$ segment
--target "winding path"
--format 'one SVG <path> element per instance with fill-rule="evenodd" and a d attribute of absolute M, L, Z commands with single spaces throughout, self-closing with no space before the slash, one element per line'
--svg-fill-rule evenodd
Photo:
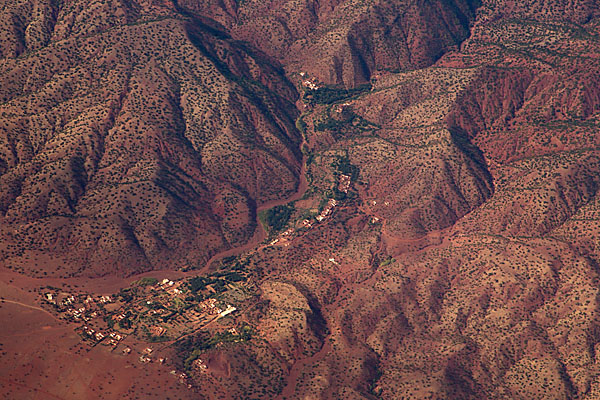
<path fill-rule="evenodd" d="M 24 307 L 43 312 L 49 315 L 54 319 L 60 321 L 57 317 L 48 311 L 40 307 L 34 306 L 20 302 L 11 300 L 4 299 L 0 299 L 0 304 L 7 303 L 18 305 Z"/>
<path fill-rule="evenodd" d="M 199 273 L 204 273 L 210 271 L 210 265 L 216 261 L 231 256 L 237 256 L 248 251 L 255 249 L 267 236 L 267 234 L 259 219 L 259 212 L 300 199 L 304 194 L 309 186 L 306 177 L 306 168 L 305 157 L 303 154 L 301 162 L 301 169 L 299 175 L 299 183 L 295 192 L 286 198 L 269 201 L 260 205 L 256 209 L 256 229 L 251 239 L 246 244 L 220 252 L 214 255 L 206 262 L 204 267 L 200 270 L 190 271 L 190 275 L 196 276 Z M 304 139 L 300 145 L 300 149 L 306 143 Z"/>

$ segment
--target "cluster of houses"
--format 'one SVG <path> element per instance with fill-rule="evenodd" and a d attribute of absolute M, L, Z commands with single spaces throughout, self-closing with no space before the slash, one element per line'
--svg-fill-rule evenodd
<path fill-rule="evenodd" d="M 303 228 L 311 229 L 310 228 L 314 225 L 314 222 L 308 219 L 304 219 L 301 223 Z"/>
<path fill-rule="evenodd" d="M 144 292 L 136 291 L 137 296 L 143 293 L 143 298 L 138 297 L 133 302 L 129 301 L 117 311 L 118 303 L 106 308 L 104 304 L 113 303 L 113 298 L 109 296 L 92 296 L 85 294 L 73 295 L 66 293 L 52 292 L 43 294 L 44 300 L 53 305 L 62 314 L 72 320 L 79 320 L 83 323 L 76 330 L 84 341 L 93 346 L 99 344 L 109 347 L 114 351 L 129 335 L 113 329 L 111 321 L 107 324 L 100 318 L 97 323 L 93 322 L 89 323 L 85 322 L 99 316 L 110 315 L 113 322 L 120 322 L 127 318 L 130 312 L 136 315 L 147 311 L 151 314 L 173 312 L 167 308 L 150 306 L 156 302 L 166 301 L 166 306 L 170 305 L 169 299 L 183 293 L 186 281 L 164 279 L 152 285 L 142 287 Z M 224 304 L 213 298 L 209 298 L 199 303 L 197 307 L 187 310 L 184 324 L 175 323 L 173 330 L 184 329 L 179 333 L 184 334 L 190 323 L 198 323 L 203 324 L 223 318 L 236 311 L 236 307 L 229 304 Z M 154 355 L 151 347 L 147 347 L 139 353 L 139 363 L 165 363 L 165 358 L 159 358 Z M 170 326 L 166 327 L 161 326 L 152 319 L 148 327 L 148 332 L 156 337 L 164 336 Z M 202 372 L 206 371 L 207 365 L 199 358 L 193 365 L 196 370 Z M 181 383 L 187 384 L 188 376 L 183 372 L 173 372 Z M 132 347 L 124 346 L 121 350 L 124 356 L 133 353 Z M 232 334 L 237 334 L 236 328 L 231 328 Z M 161 295 L 162 292 L 170 296 Z"/>
<path fill-rule="evenodd" d="M 146 347 L 142 352 L 140 355 L 139 360 L 142 363 L 147 363 L 154 362 L 154 360 L 150 357 L 154 351 L 152 347 Z M 164 364 L 167 358 L 161 357 L 155 360 L 160 364 Z M 129 350 L 128 354 L 132 350 L 128 348 Z"/>
<path fill-rule="evenodd" d="M 152 347 L 146 347 L 142 352 L 140 355 L 139 360 L 142 363 L 149 363 L 155 361 L 150 357 L 153 352 L 154 351 Z M 166 360 L 164 357 L 161 357 L 156 360 L 159 364 L 163 364 Z"/>
<path fill-rule="evenodd" d="M 110 334 L 109 332 L 109 337 L 108 344 L 114 347 L 116 347 L 120 341 L 124 339 L 124 336 L 120 334 L 115 332 L 111 332 Z"/>
<path fill-rule="evenodd" d="M 99 304 L 103 304 L 112 303 L 112 296 L 99 296 L 95 299 L 88 295 L 84 300 L 82 296 L 76 296 L 66 293 L 59 294 L 55 293 L 45 293 L 44 296 L 45 301 L 55 306 L 65 319 L 77 321 L 81 320 L 87 322 L 103 314 L 104 312 L 102 308 L 98 307 Z"/>
<path fill-rule="evenodd" d="M 106 344 L 115 347 L 126 337 L 116 332 L 111 332 L 107 334 L 100 331 L 98 331 L 86 325 L 81 329 L 83 333 L 88 336 L 88 338 L 98 343 L 106 339 Z"/>
<path fill-rule="evenodd" d="M 170 373 L 176 377 L 177 379 L 178 377 L 179 382 L 183 384 L 184 383 L 185 383 L 187 378 L 188 378 L 187 374 L 184 372 L 180 372 L 180 373 L 175 370 L 171 370 Z M 191 386 L 192 385 L 188 384 L 188 388 L 191 388 Z"/>
<path fill-rule="evenodd" d="M 333 213 L 333 211 L 337 204 L 337 200 L 334 199 L 330 199 L 325 207 L 320 214 L 316 217 L 317 221 L 321 222 Z"/>
<path fill-rule="evenodd" d="M 323 222 L 327 218 L 332 215 L 335 208 L 338 204 L 338 201 L 334 199 L 329 199 L 327 204 L 321 212 L 321 213 L 314 218 L 319 222 Z M 279 243 L 285 246 L 289 246 L 289 239 L 295 231 L 295 227 L 292 227 L 283 232 L 268 244 L 272 246 Z M 351 177 L 342 173 L 339 177 L 338 186 L 338 190 L 347 194 L 351 186 Z M 312 228 L 314 224 L 314 220 L 308 219 L 301 220 L 301 227 L 308 229 Z"/>
<path fill-rule="evenodd" d="M 309 80 L 304 80 L 303 83 L 304 86 L 312 90 L 316 90 L 320 87 L 314 78 L 313 78 Z"/>
<path fill-rule="evenodd" d="M 203 360 L 199 358 L 193 361 L 195 362 L 192 363 L 192 367 L 197 370 L 201 372 L 205 372 L 207 370 L 207 366 L 203 361 Z"/>
<path fill-rule="evenodd" d="M 347 102 L 336 106 L 334 109 L 335 112 L 338 113 L 338 114 L 343 112 L 346 108 L 346 107 L 350 106 L 350 103 Z"/>
<path fill-rule="evenodd" d="M 338 202 L 334 199 L 329 199 L 329 200 L 326 206 L 318 216 L 316 217 L 317 221 L 321 222 L 333 213 L 334 208 L 337 206 Z M 338 190 L 344 193 L 348 194 L 351 184 L 351 178 L 349 175 L 341 174 L 339 177 L 338 186 Z"/>
<path fill-rule="evenodd" d="M 183 282 L 179 281 L 175 282 L 167 278 L 165 278 L 155 286 L 151 286 L 151 289 L 158 290 L 163 290 L 170 294 L 171 295 L 177 295 L 182 293 L 182 289 L 181 291 L 180 287 L 182 283 Z"/>
<path fill-rule="evenodd" d="M 103 333 L 99 332 L 97 332 L 93 329 L 87 326 L 84 326 L 83 328 L 83 332 L 91 338 L 94 339 L 99 342 L 99 341 L 103 340 L 105 336 Z"/>
<path fill-rule="evenodd" d="M 237 310 L 236 307 L 230 306 L 232 305 L 227 305 L 226 309 L 224 310 L 217 306 L 217 300 L 213 298 L 209 298 L 199 303 L 199 307 L 206 313 L 210 315 L 219 315 L 221 318 Z"/>
<path fill-rule="evenodd" d="M 280 237 L 285 237 L 289 236 L 294 233 L 294 231 L 293 227 L 288 229 L 287 230 L 280 234 Z"/>
<path fill-rule="evenodd" d="M 308 78 L 306 73 L 304 72 L 300 72 L 300 76 L 303 78 L 307 78 L 308 79 L 303 79 L 302 81 L 302 85 L 307 88 L 311 90 L 316 90 L 320 88 L 318 81 L 314 78 Z"/>
<path fill-rule="evenodd" d="M 282 233 L 268 244 L 272 246 L 278 244 L 285 246 L 289 246 L 289 240 L 295 231 L 295 227 L 291 227 Z M 337 204 L 337 200 L 331 198 L 323 210 L 316 218 L 317 222 L 322 222 L 333 213 L 333 211 Z M 313 227 L 315 221 L 308 219 L 304 219 L 301 223 L 302 228 L 309 229 Z"/>
<path fill-rule="evenodd" d="M 339 178 L 338 189 L 338 190 L 347 194 L 350 188 L 351 182 L 351 177 L 347 175 L 343 174 L 341 174 Z"/>
<path fill-rule="evenodd" d="M 54 293 L 46 293 L 45 296 L 45 300 L 49 303 L 59 306 L 64 306 L 64 307 L 68 306 L 72 304 L 76 301 L 76 299 L 73 295 L 67 294 L 66 294 L 62 300 L 58 301 L 59 295 Z"/>

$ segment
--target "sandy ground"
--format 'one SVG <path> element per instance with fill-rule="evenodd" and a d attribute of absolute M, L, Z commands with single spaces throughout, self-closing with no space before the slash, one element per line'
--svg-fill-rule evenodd
<path fill-rule="evenodd" d="M 75 325 L 57 319 L 47 311 L 39 307 L 38 298 L 33 289 L 37 280 L 4 271 L 0 276 L 0 322 L 0 359 L 0 398 L 9 400 L 78 399 L 183 399 L 194 398 L 194 393 L 169 373 L 171 367 L 164 365 L 139 363 L 136 355 L 125 356 L 111 351 L 107 347 L 99 346 L 92 348 L 82 343 L 74 330 Z"/>

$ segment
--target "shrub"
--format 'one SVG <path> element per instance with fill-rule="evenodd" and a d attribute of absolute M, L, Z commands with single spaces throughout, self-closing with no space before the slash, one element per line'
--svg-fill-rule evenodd
<path fill-rule="evenodd" d="M 281 205 L 272 208 L 267 211 L 266 216 L 266 221 L 269 227 L 273 230 L 278 231 L 284 228 L 287 224 L 294 210 L 294 207 L 285 205 Z"/>
<path fill-rule="evenodd" d="M 307 90 L 304 95 L 304 100 L 309 103 L 314 104 L 330 104 L 359 95 L 360 94 L 371 90 L 371 83 L 348 89 L 332 87 L 322 87 L 315 90 Z"/>

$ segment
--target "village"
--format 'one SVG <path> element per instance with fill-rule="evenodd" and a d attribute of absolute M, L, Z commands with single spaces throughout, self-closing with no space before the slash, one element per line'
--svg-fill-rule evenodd
<path fill-rule="evenodd" d="M 230 263 L 229 267 L 206 276 L 172 280 L 168 278 L 159 279 L 147 277 L 138 280 L 114 294 L 93 296 L 87 293 L 66 292 L 57 288 L 47 287 L 39 293 L 47 307 L 61 319 L 77 325 L 74 330 L 89 348 L 101 346 L 114 353 L 127 357 L 133 357 L 141 364 L 168 364 L 162 349 L 200 331 L 211 331 L 215 338 L 211 342 L 218 346 L 220 341 L 244 341 L 248 336 L 248 328 L 241 329 L 230 322 L 217 328 L 213 323 L 239 310 L 229 302 L 241 293 L 245 291 L 245 263 L 235 258 L 224 263 Z M 292 238 L 331 218 L 340 201 L 329 197 L 318 214 L 301 220 L 281 233 L 269 242 L 270 246 L 279 245 L 288 246 Z M 188 374 L 191 370 L 205 373 L 208 367 L 202 357 L 197 357 L 181 371 L 171 369 L 171 374 L 183 384 L 187 384 Z M 352 181 L 350 175 L 338 174 L 335 189 L 345 194 L 349 192 Z"/>
<path fill-rule="evenodd" d="M 215 296 L 198 301 L 199 287 L 190 283 L 196 278 L 172 281 L 166 278 L 160 281 L 153 278 L 143 278 L 117 294 L 111 296 L 105 295 L 92 297 L 86 294 L 71 294 L 55 290 L 44 293 L 44 301 L 53 307 L 61 319 L 82 324 L 76 329 L 84 340 L 94 345 L 101 344 L 116 347 L 121 341 L 130 335 L 134 335 L 139 339 L 153 342 L 172 341 L 183 335 L 206 325 L 235 311 L 235 307 L 218 300 Z M 214 295 L 218 292 L 212 286 L 226 288 L 220 292 L 240 286 L 238 282 L 230 282 L 226 280 L 215 280 L 211 283 L 203 285 L 202 289 Z"/>
<path fill-rule="evenodd" d="M 142 278 L 116 294 L 94 296 L 84 293 L 68 293 L 57 288 L 47 287 L 40 293 L 47 308 L 61 319 L 77 325 L 74 329 L 88 348 L 102 346 L 111 352 L 130 357 L 136 357 L 140 363 L 165 363 L 166 357 L 161 350 L 198 331 L 207 331 L 216 336 L 213 344 L 218 345 L 221 337 L 225 337 L 229 342 L 242 341 L 247 337 L 247 332 L 236 328 L 234 319 L 216 327 L 215 322 L 237 311 L 236 307 L 229 303 L 230 299 L 243 300 L 245 290 L 244 277 L 239 271 L 214 272 L 207 277 L 199 277 L 175 280 L 168 279 Z M 185 372 L 171 371 L 183 384 L 186 377 Z M 193 364 L 193 368 L 203 371 L 200 361 Z M 233 266 L 240 269 L 240 263 L 236 262 Z"/>
<path fill-rule="evenodd" d="M 332 216 L 336 207 L 340 203 L 335 199 L 330 197 L 325 205 L 319 214 L 312 219 L 307 218 L 302 220 L 297 227 L 291 227 L 279 234 L 276 238 L 272 239 L 269 243 L 270 246 L 289 246 L 291 240 L 297 232 L 298 234 L 300 229 L 304 232 L 305 231 L 312 228 L 316 222 L 321 223 L 323 222 Z M 348 175 L 340 174 L 338 179 L 337 190 L 347 195 L 351 186 L 351 177 Z"/>

